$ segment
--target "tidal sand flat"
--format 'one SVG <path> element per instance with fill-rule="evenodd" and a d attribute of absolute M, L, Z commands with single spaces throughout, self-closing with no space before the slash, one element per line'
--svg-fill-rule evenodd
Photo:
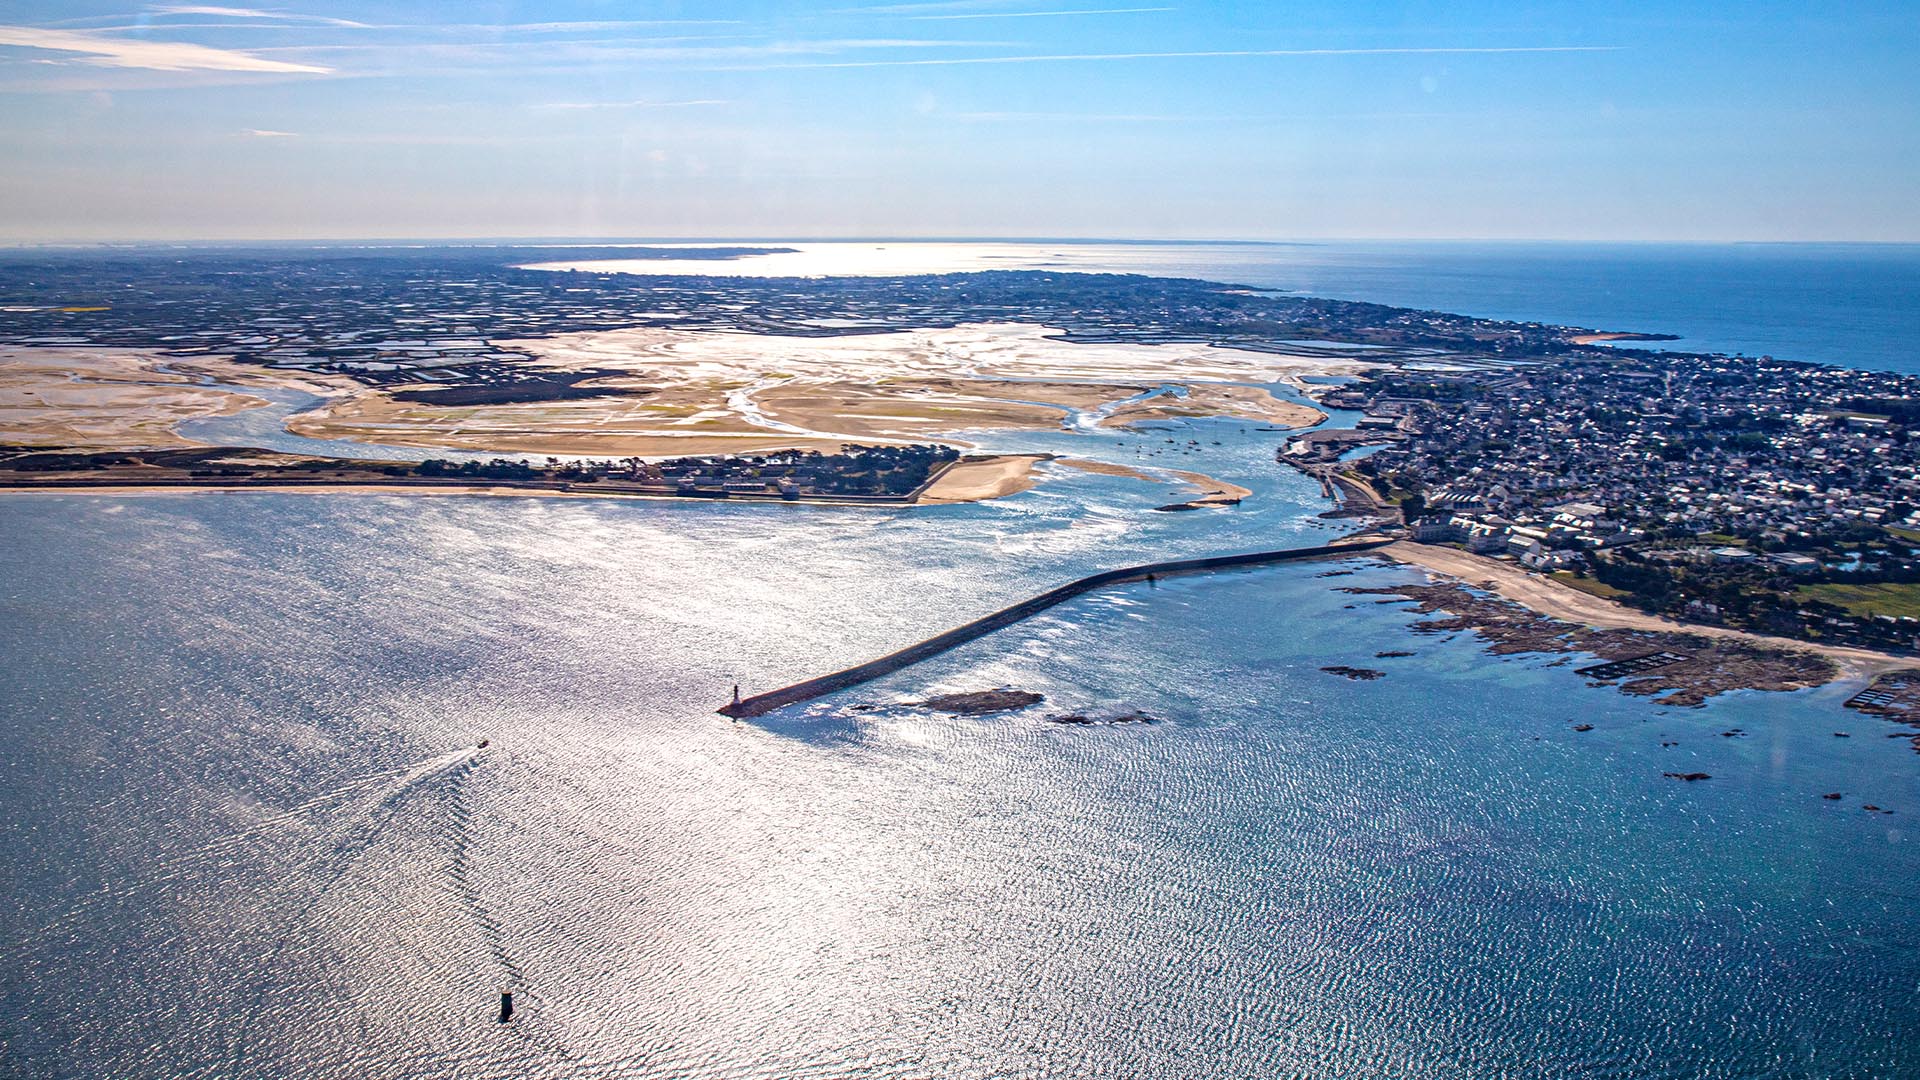
<path fill-rule="evenodd" d="M 0 442 L 21 446 L 103 449 L 194 446 L 174 429 L 182 421 L 235 413 L 266 404 L 260 398 L 199 385 L 204 379 L 165 359 L 141 350 L 110 348 L 0 346 Z"/>
<path fill-rule="evenodd" d="M 951 328 L 821 337 L 641 328 L 491 342 L 494 347 L 526 354 L 538 367 L 601 373 L 596 382 L 626 393 L 582 400 L 442 406 L 370 389 L 293 419 L 290 428 L 309 437 L 517 452 L 657 456 L 674 454 L 819 447 L 836 442 L 942 441 L 965 445 L 969 430 L 1056 430 L 1075 412 L 1114 407 L 1110 423 L 1220 415 L 1300 427 L 1324 418 L 1310 407 L 1280 400 L 1261 387 L 1231 385 L 1361 369 L 1353 362 L 1187 344 L 1063 342 L 1054 331 L 1033 324 L 969 324 Z M 1125 401 L 1167 382 L 1186 387 L 1185 397 L 1153 397 L 1135 407 Z"/>

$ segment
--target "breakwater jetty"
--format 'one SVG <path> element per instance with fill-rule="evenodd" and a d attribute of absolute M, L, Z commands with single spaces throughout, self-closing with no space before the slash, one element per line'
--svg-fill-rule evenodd
<path fill-rule="evenodd" d="M 850 668 L 749 697 L 737 698 L 717 711 L 736 719 L 760 716 L 775 709 L 820 697 L 872 680 L 930 658 L 1028 618 L 1065 601 L 1109 585 L 1165 577 L 1323 557 L 1350 555 L 1383 547 L 1395 540 L 1385 537 L 1364 537 L 1334 544 L 1152 563 L 1110 570 L 1078 579 L 887 655 Z"/>

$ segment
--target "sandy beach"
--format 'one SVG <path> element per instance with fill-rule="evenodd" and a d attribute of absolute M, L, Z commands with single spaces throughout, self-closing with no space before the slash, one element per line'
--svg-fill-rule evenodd
<path fill-rule="evenodd" d="M 1044 455 L 1005 455 L 985 458 L 962 460 L 944 470 L 915 502 L 923 504 L 943 504 L 980 501 L 1002 497 L 1030 489 L 1034 485 L 1033 469 L 1036 464 L 1047 459 Z"/>
<path fill-rule="evenodd" d="M 1689 633 L 1737 639 L 1765 647 L 1818 654 L 1835 662 L 1843 679 L 1867 679 L 1884 672 L 1916 666 L 1916 660 L 1864 649 L 1825 645 L 1719 627 L 1680 622 L 1638 611 L 1572 588 L 1514 564 L 1447 547 L 1403 541 L 1378 550 L 1377 554 L 1486 590 L 1549 617 L 1601 629 L 1626 629 Z"/>

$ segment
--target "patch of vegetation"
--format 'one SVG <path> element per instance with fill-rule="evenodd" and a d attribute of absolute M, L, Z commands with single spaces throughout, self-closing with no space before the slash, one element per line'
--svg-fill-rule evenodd
<path fill-rule="evenodd" d="M 1558 571 L 1551 575 L 1553 579 L 1574 589 L 1608 600 L 1631 596 L 1628 592 L 1591 578 L 1568 571 Z"/>
<path fill-rule="evenodd" d="M 1796 592 L 1798 596 L 1835 605 L 1856 616 L 1869 617 L 1881 615 L 1920 618 L 1920 583 L 1883 583 L 1849 584 L 1827 583 L 1801 586 Z"/>

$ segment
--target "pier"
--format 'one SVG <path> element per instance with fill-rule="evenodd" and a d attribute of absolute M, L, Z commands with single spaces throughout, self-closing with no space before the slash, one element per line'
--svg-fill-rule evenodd
<path fill-rule="evenodd" d="M 872 680 L 933 657 L 1032 616 L 1068 600 L 1109 585 L 1321 557 L 1349 555 L 1377 549 L 1395 541 L 1391 537 L 1368 537 L 1335 544 L 1151 563 L 1110 570 L 1078 579 L 866 663 L 746 698 L 737 698 L 716 711 L 736 719 L 755 717 L 786 706 L 817 698 Z"/>

